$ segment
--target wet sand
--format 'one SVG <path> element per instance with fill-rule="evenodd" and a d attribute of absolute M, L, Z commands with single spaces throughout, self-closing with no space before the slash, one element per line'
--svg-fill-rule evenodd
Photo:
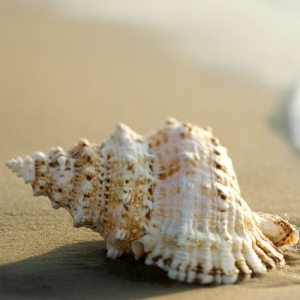
<path fill-rule="evenodd" d="M 0 160 L 1 191 L 0 198 L 0 299 L 122 299 L 241 299 L 294 299 L 300 294 L 300 254 L 295 252 L 287 254 L 287 267 L 231 286 L 205 287 L 172 282 L 158 269 L 148 267 L 127 257 L 114 261 L 106 259 L 104 242 L 97 234 L 85 229 L 73 229 L 71 217 L 63 210 L 53 210 L 47 198 L 33 198 L 30 188 L 7 169 L 4 164 L 9 159 L 30 154 L 37 150 L 46 152 L 50 147 L 59 145 L 68 149 L 82 136 L 93 142 L 99 142 L 109 136 L 118 122 L 122 121 L 141 134 L 147 133 L 167 117 L 172 116 L 180 120 L 213 127 L 216 135 L 228 149 L 236 170 L 243 196 L 253 210 L 267 212 L 289 217 L 291 221 L 299 226 L 300 203 L 298 199 L 300 159 L 289 144 L 286 128 L 285 109 L 281 102 L 285 95 L 281 90 L 264 86 L 252 80 L 230 77 L 206 68 L 188 66 L 169 58 L 168 54 L 158 50 L 159 39 L 133 28 L 116 26 L 106 23 L 75 22 L 59 20 L 42 11 L 29 11 L 9 0 L 0 1 L 0 135 L 1 139 Z"/>

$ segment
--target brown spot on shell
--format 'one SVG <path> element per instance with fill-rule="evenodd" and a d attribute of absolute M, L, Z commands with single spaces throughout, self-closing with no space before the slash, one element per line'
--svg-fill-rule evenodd
<path fill-rule="evenodd" d="M 165 180 L 167 178 L 167 174 L 165 172 L 163 173 L 158 174 L 158 179 L 163 180 Z"/>
<path fill-rule="evenodd" d="M 181 139 L 187 139 L 188 138 L 188 134 L 185 132 L 180 132 L 180 135 Z"/>

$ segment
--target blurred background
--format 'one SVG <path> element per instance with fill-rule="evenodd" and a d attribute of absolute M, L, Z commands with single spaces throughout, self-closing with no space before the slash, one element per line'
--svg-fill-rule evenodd
<path fill-rule="evenodd" d="M 201 64 L 242 74 L 248 77 L 252 77 L 265 83 L 282 86 L 287 84 L 297 76 L 300 64 L 299 51 L 300 38 L 298 34 L 300 25 L 300 2 L 296 0 L 228 0 L 224 1 L 218 0 L 186 0 L 161 0 L 144 1 L 132 0 L 126 1 L 114 0 L 110 1 L 92 0 L 57 0 L 37 1 L 28 1 L 34 8 L 44 2 L 44 8 L 60 17 L 79 22 L 88 21 L 119 25 L 134 30 L 140 30 L 141 34 L 155 34 L 157 39 L 153 44 L 153 49 L 163 46 L 168 55 L 178 58 L 178 53 L 184 61 Z"/>
<path fill-rule="evenodd" d="M 38 72 L 39 82 L 35 82 L 37 89 L 42 87 L 38 83 L 52 86 L 52 96 L 47 93 L 48 97 L 58 97 L 62 101 L 70 100 L 88 103 L 87 98 L 111 103 L 113 97 L 108 90 L 104 100 L 101 96 L 103 89 L 113 89 L 115 93 L 119 93 L 131 84 L 131 93 L 141 93 L 139 102 L 144 102 L 150 86 L 153 95 L 158 88 L 156 84 L 163 84 L 161 78 L 165 77 L 158 69 L 167 70 L 167 64 L 181 68 L 183 64 L 189 70 L 216 72 L 220 75 L 257 84 L 268 85 L 276 89 L 286 89 L 294 85 L 299 73 L 300 61 L 299 51 L 300 47 L 300 2 L 296 0 L 203 0 L 199 1 L 165 0 L 140 1 L 136 0 L 123 1 L 117 0 L 106 1 L 98 0 L 15 0 L 11 1 L 3 0 L 1 4 L 2 25 L 1 36 L 2 69 L 6 76 L 24 76 L 32 84 Z M 75 93 L 79 98 L 67 99 L 65 95 L 59 95 L 61 87 L 68 94 L 68 89 L 74 91 L 76 85 L 82 95 Z M 136 95 L 116 96 L 119 107 Z M 163 90 L 167 95 L 160 94 L 160 99 L 165 99 L 175 93 L 176 87 L 169 90 L 166 86 Z M 180 81 L 182 76 L 175 73 L 167 81 Z M 170 108 L 160 107 L 164 110 L 163 115 L 171 113 Z M 186 94 L 186 101 L 193 101 Z M 150 99 L 155 102 L 156 95 Z"/>
<path fill-rule="evenodd" d="M 24 105 L 29 106 L 32 100 L 34 109 L 39 109 L 39 116 L 32 117 L 33 109 L 29 110 L 26 118 L 37 124 L 40 117 L 44 121 L 36 130 L 44 131 L 43 127 L 58 121 L 63 123 L 62 127 L 69 132 L 75 123 L 86 135 L 89 130 L 83 129 L 95 126 L 107 130 L 118 121 L 131 123 L 135 119 L 142 132 L 148 130 L 157 122 L 170 115 L 204 124 L 215 122 L 212 118 L 206 119 L 200 111 L 209 110 L 200 104 L 204 98 L 221 107 L 229 93 L 216 90 L 233 85 L 232 91 L 244 84 L 267 87 L 273 93 L 285 92 L 295 86 L 300 68 L 300 17 L 300 2 L 296 0 L 203 0 L 199 1 L 161 0 L 142 1 L 134 0 L 123 1 L 81 0 L 2 0 L 0 4 L 1 14 L 1 101 L 14 109 L 12 98 L 18 102 L 20 114 Z M 75 117 L 77 110 L 83 117 L 77 122 Z M 247 95 L 246 91 L 239 96 L 241 102 Z M 68 112 L 68 122 L 65 117 L 66 108 Z M 183 110 L 178 104 L 185 103 Z M 146 123 L 152 118 L 151 125 Z M 68 108 L 62 104 L 68 102 Z"/>

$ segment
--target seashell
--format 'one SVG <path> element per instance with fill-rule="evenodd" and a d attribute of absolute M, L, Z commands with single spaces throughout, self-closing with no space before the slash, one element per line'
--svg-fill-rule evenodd
<path fill-rule="evenodd" d="M 34 196 L 47 196 L 50 200 L 53 208 L 63 207 L 72 215 L 75 227 L 85 226 L 101 234 L 106 244 L 108 257 L 116 258 L 125 253 L 132 253 L 136 259 L 145 256 L 145 264 L 156 265 L 165 270 L 170 278 L 188 282 L 197 282 L 201 284 L 231 284 L 237 281 L 239 275 L 248 276 L 252 273 L 262 273 L 269 269 L 283 266 L 285 262 L 282 252 L 282 246 L 297 244 L 299 232 L 288 222 L 279 217 L 263 213 L 254 213 L 241 197 L 238 184 L 231 160 L 227 155 L 227 151 L 213 135 L 210 128 L 205 129 L 189 123 L 181 123 L 174 119 L 170 119 L 145 137 L 139 135 L 123 124 L 119 124 L 109 139 L 100 144 L 91 144 L 83 138 L 70 150 L 66 152 L 59 148 L 52 148 L 48 154 L 37 152 L 32 155 L 7 162 L 8 167 L 32 186 Z"/>

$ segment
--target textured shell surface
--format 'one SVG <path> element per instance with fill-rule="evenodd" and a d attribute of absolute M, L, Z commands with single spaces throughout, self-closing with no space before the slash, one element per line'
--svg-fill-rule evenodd
<path fill-rule="evenodd" d="M 66 152 L 59 148 L 52 148 L 48 154 L 37 152 L 32 155 L 7 162 L 7 166 L 32 185 L 34 196 L 44 195 L 50 199 L 53 208 L 63 207 L 72 215 L 75 227 L 85 226 L 99 233 L 105 240 L 108 257 L 116 258 L 125 253 L 131 253 L 138 259 L 144 256 L 146 265 L 156 265 L 165 270 L 170 278 L 188 282 L 197 282 L 201 284 L 230 284 L 236 282 L 239 275 L 247 276 L 284 265 L 282 246 L 292 245 L 298 242 L 299 232 L 288 221 L 270 214 L 253 212 L 241 196 L 235 173 L 227 151 L 213 135 L 211 128 L 203 128 L 187 123 L 181 123 L 174 119 L 169 119 L 147 136 L 140 136 L 124 124 L 119 124 L 109 139 L 100 144 L 91 144 L 83 138 L 70 150 Z"/>

